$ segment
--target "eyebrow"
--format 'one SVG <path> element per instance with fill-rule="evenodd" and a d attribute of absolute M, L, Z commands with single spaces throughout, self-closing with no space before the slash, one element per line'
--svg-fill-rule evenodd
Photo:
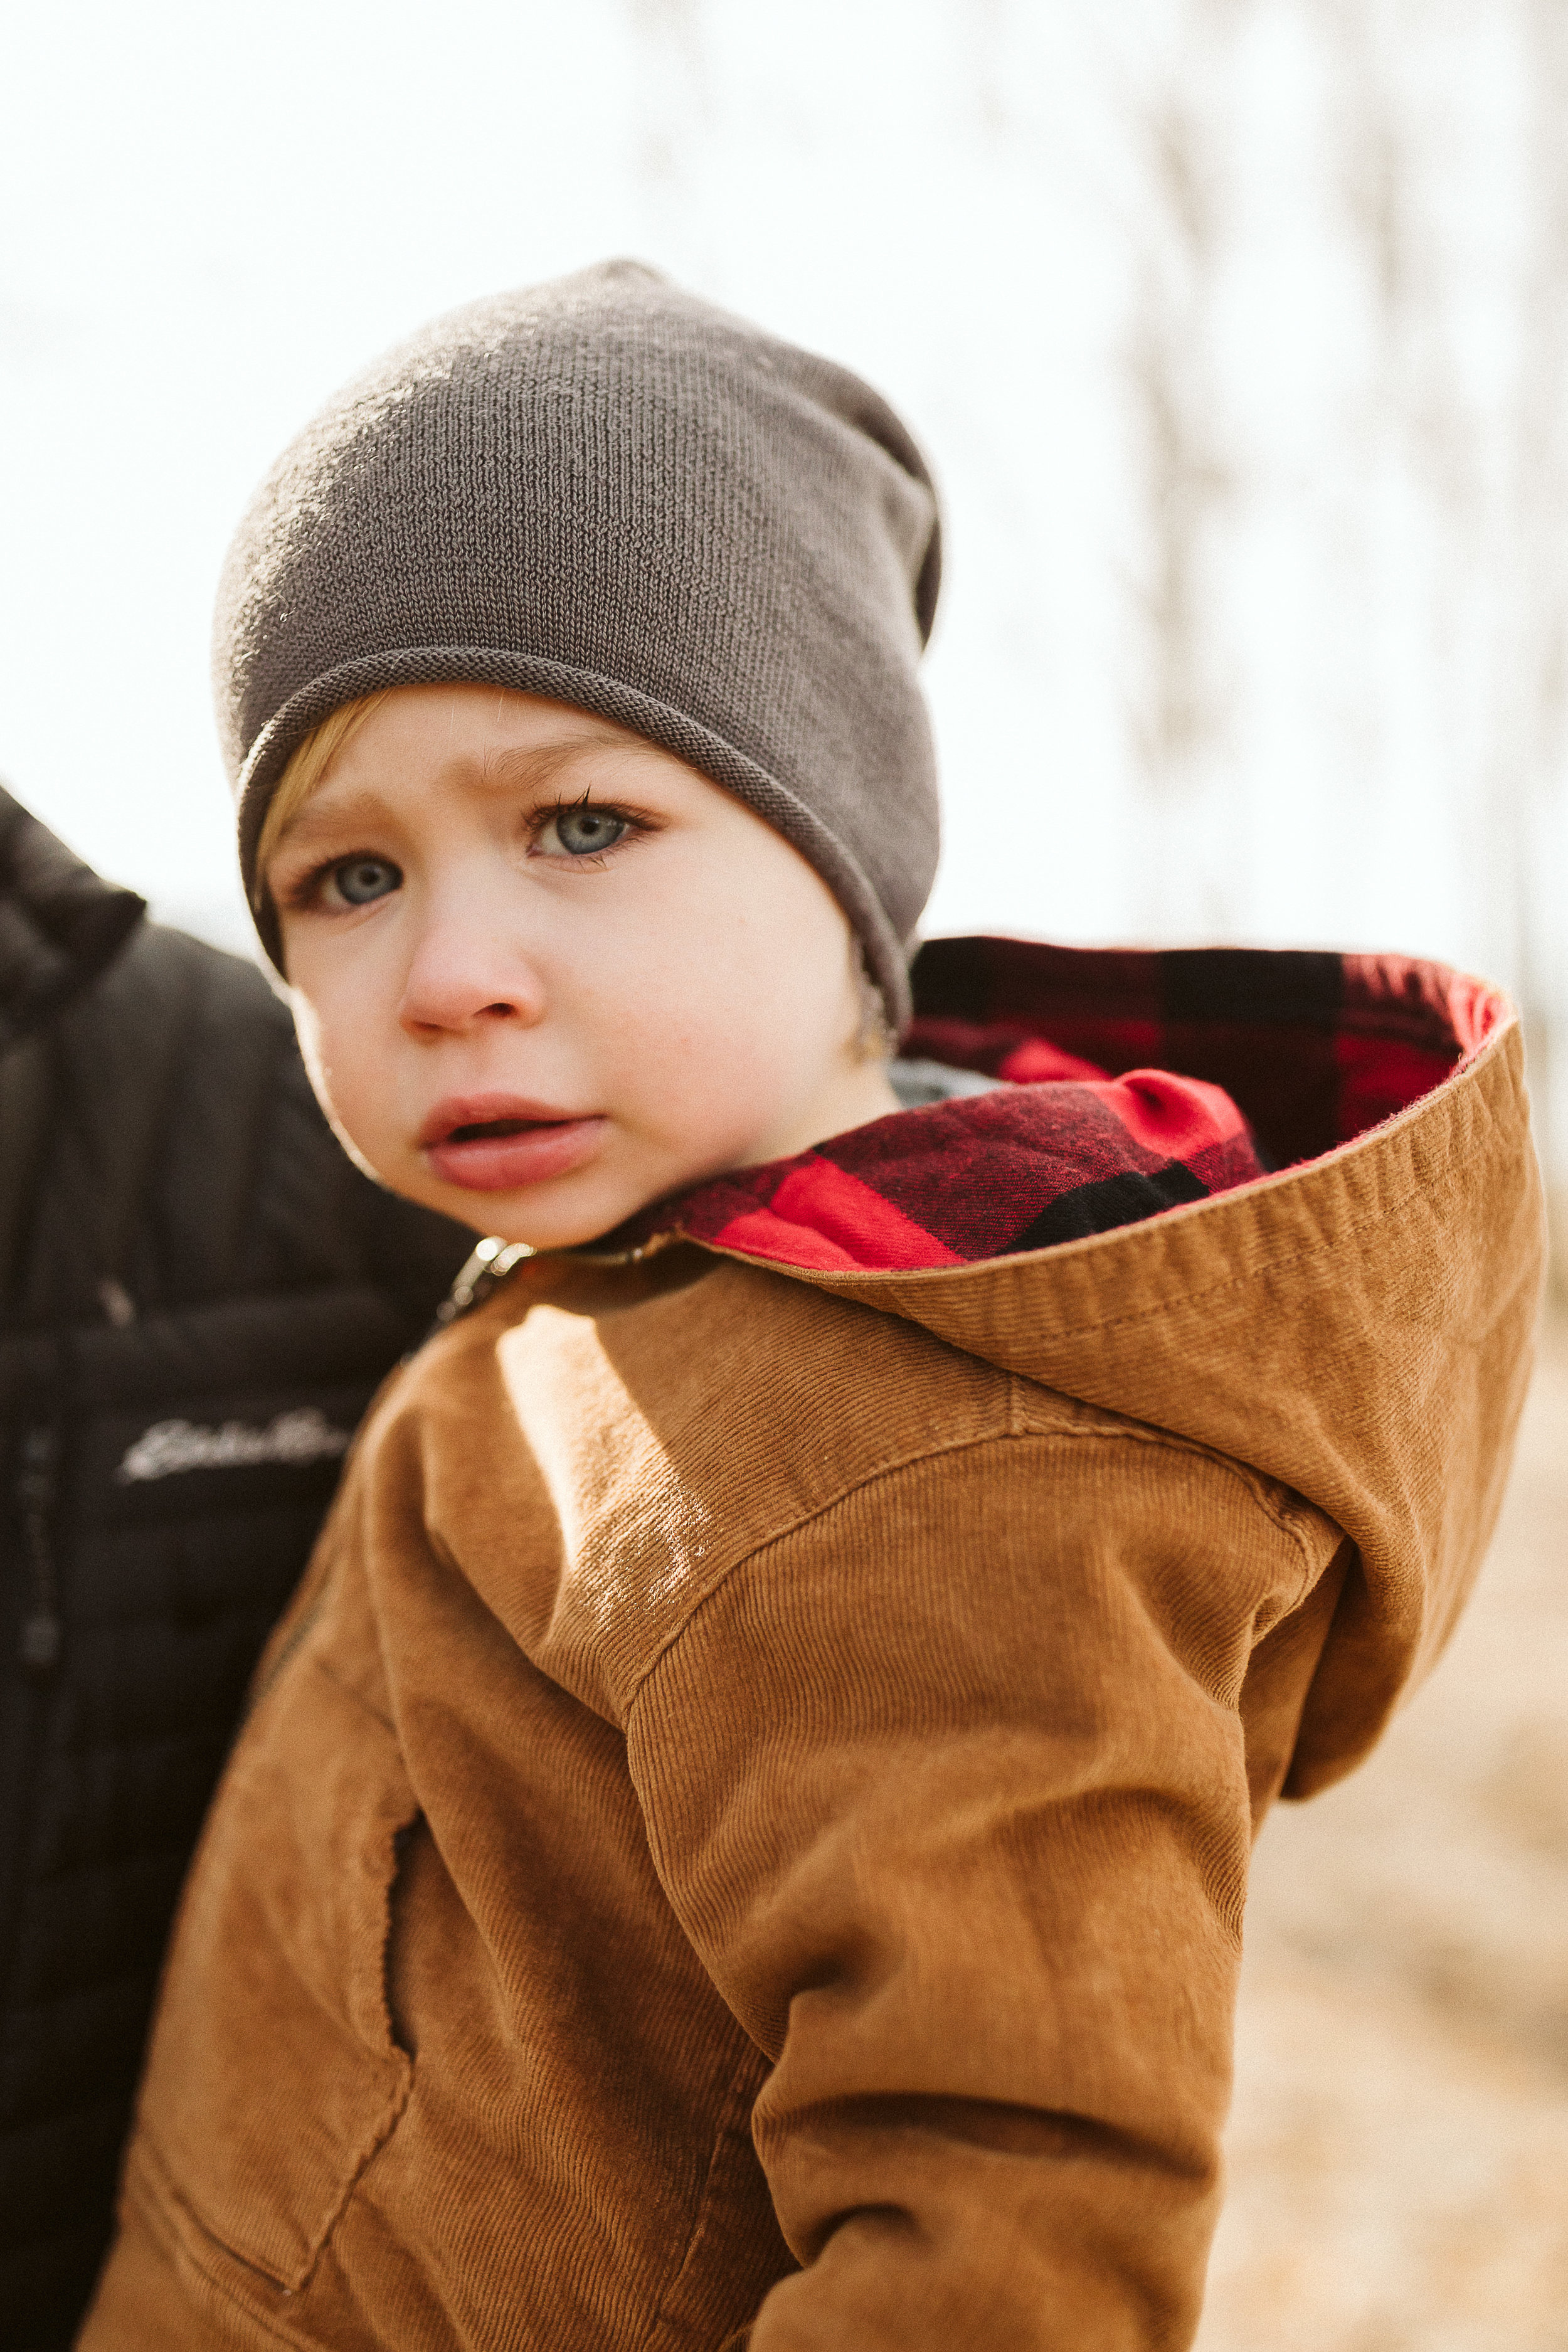
<path fill-rule="evenodd" d="M 487 751 L 481 763 L 481 783 L 496 782 L 514 786 L 520 782 L 548 783 L 556 774 L 585 755 L 608 751 L 635 752 L 642 748 L 639 740 L 608 727 L 557 743 L 529 747 L 520 746 Z"/>
<path fill-rule="evenodd" d="M 640 740 L 609 725 L 563 741 L 533 746 L 512 746 L 486 751 L 479 764 L 479 788 L 517 789 L 520 784 L 547 784 L 585 754 L 616 751 L 634 754 L 642 748 Z M 363 787 L 343 797 L 327 800 L 331 786 L 325 786 L 308 800 L 282 833 L 273 855 L 312 837 L 374 822 L 386 814 L 384 802 L 373 788 Z"/>
<path fill-rule="evenodd" d="M 308 841 L 313 834 L 325 834 L 361 822 L 372 822 L 385 814 L 384 805 L 372 791 L 359 790 L 341 800 L 332 801 L 323 807 L 324 791 L 314 793 L 284 827 L 272 854 L 275 857 L 301 838 Z"/>

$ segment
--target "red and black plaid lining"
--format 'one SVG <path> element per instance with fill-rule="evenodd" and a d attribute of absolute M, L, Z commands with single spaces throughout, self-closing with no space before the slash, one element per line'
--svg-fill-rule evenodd
<path fill-rule="evenodd" d="M 1331 1149 L 1427 1093 L 1485 1039 L 1504 1008 L 1500 997 L 1447 968 L 1399 959 L 1244 950 L 1087 951 L 984 937 L 930 942 L 914 965 L 916 1017 L 905 1051 L 1005 1078 L 1004 1089 L 878 1120 L 790 1160 L 730 1174 L 633 1219 L 603 1244 L 619 1252 L 670 1232 L 746 1254 L 813 1268 L 942 1266 L 1037 1249 L 1141 1221 Z"/>
<path fill-rule="evenodd" d="M 1273 1166 L 1288 1166 L 1349 1140 L 1440 1084 L 1459 1060 L 1478 1047 L 1500 1016 L 1504 1001 L 1483 983 L 1436 964 L 1405 958 L 1239 950 L 1142 951 L 1066 949 L 1007 938 L 934 940 L 921 950 L 914 969 L 915 1020 L 905 1051 L 997 1073 L 1009 1047 L 1040 1037 L 1113 1075 L 1152 1065 L 1222 1087 L 1241 1108 Z"/>

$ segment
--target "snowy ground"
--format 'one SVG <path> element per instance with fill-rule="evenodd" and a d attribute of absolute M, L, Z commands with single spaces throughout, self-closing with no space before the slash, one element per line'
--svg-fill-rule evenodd
<path fill-rule="evenodd" d="M 1444 1664 L 1361 1775 L 1311 1805 L 1280 1808 L 1265 1830 L 1255 1867 L 1230 2147 L 1231 2196 L 1215 2247 L 1200 2352 L 1558 2352 L 1568 2347 L 1568 1321 L 1549 1331 L 1500 1535 L 1472 1607 Z"/>

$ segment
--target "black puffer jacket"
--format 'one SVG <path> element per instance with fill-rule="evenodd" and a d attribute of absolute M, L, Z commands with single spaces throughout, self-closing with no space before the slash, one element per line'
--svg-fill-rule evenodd
<path fill-rule="evenodd" d="M 260 1643 L 300 1572 L 371 1391 L 428 1321 L 472 1238 L 382 1193 L 351 1168 L 312 1102 L 286 1013 L 252 966 L 144 921 L 140 900 L 103 884 L 0 793 L 0 2343 L 38 2352 L 68 2345 L 100 2259 L 154 1980 L 174 1898 Z"/>

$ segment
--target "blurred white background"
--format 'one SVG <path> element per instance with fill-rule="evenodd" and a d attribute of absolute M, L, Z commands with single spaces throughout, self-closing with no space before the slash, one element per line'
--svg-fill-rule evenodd
<path fill-rule="evenodd" d="M 949 508 L 949 583 L 929 673 L 947 782 L 947 848 L 929 928 L 999 927 L 1075 940 L 1242 940 L 1422 950 L 1500 975 L 1525 996 L 1541 1083 L 1565 1013 L 1568 421 L 1559 417 L 1568 319 L 1568 21 L 1557 0 L 806 0 L 767 12 L 726 0 L 476 0 L 444 10 L 277 0 L 266 11 L 68 0 L 7 16 L 0 102 L 0 772 L 91 859 L 209 936 L 244 940 L 205 677 L 209 600 L 226 540 L 258 476 L 334 384 L 428 314 L 479 293 L 628 250 L 869 374 L 907 413 L 934 457 Z M 1568 1082 L 1552 1141 L 1568 1163 Z"/>

